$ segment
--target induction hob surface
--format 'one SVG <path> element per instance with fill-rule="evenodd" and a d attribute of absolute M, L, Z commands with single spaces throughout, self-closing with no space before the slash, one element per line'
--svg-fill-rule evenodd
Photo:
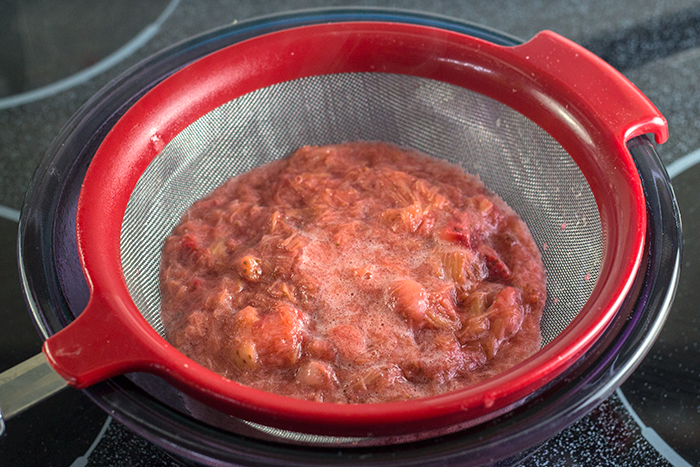
<path fill-rule="evenodd" d="M 429 5 L 418 2 L 247 2 L 189 1 L 155 2 L 147 9 L 136 3 L 120 2 L 121 8 L 88 8 L 80 0 L 59 3 L 50 0 L 23 2 L 9 1 L 11 13 L 1 20 L 16 33 L 0 35 L 2 49 L 20 48 L 26 60 L 9 59 L 13 67 L 27 67 L 26 76 L 35 76 L 51 41 L 55 55 L 69 57 L 78 65 L 53 68 L 45 77 L 20 85 L 10 79 L 0 93 L 0 306 L 0 372 L 39 352 L 41 343 L 22 298 L 16 259 L 17 222 L 23 197 L 42 154 L 73 113 L 102 86 L 140 60 L 169 45 L 212 28 L 279 11 L 330 6 L 382 6 L 427 11 L 483 25 L 526 39 L 543 29 L 551 29 L 587 47 L 620 70 L 648 96 L 668 119 L 671 135 L 670 141 L 657 149 L 674 183 L 684 227 L 684 262 L 676 300 L 661 335 L 643 362 L 621 388 L 585 417 L 524 456 L 521 466 L 651 465 L 700 466 L 700 315 L 696 311 L 700 290 L 695 284 L 699 273 L 698 216 L 700 200 L 696 187 L 700 186 L 700 83 L 697 79 L 700 63 L 700 3 L 676 0 L 664 2 L 621 1 L 487 2 L 434 2 Z M 164 466 L 193 465 L 135 434 L 97 406 L 83 392 L 68 389 L 8 421 L 8 432 L 0 441 L 0 466 L 118 466 L 127 465 Z M 60 47 L 61 42 L 99 40 L 77 36 L 65 16 L 80 11 L 88 25 L 91 15 L 99 16 L 99 30 L 111 30 L 121 25 L 108 44 L 95 45 L 88 55 L 85 48 Z M 37 36 L 43 40 L 44 50 L 37 47 Z M 40 24 L 41 32 L 30 30 Z"/>

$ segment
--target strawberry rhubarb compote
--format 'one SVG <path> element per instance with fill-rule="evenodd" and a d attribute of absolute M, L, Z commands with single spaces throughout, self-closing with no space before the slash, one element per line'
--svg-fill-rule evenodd
<path fill-rule="evenodd" d="M 488 192 L 479 180 L 451 164 L 388 144 L 365 142 L 302 148 L 289 157 L 234 177 L 192 206 L 164 244 L 161 267 L 162 317 L 168 340 L 191 359 L 230 379 L 261 390 L 299 398 L 338 403 L 373 403 L 431 396 L 478 382 L 521 362 L 539 349 L 541 342 L 539 323 L 545 299 L 545 273 L 539 252 L 525 224 L 501 199 Z"/>

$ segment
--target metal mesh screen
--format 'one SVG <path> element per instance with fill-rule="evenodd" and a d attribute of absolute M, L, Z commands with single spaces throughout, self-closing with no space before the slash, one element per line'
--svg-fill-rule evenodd
<path fill-rule="evenodd" d="M 187 208 L 231 176 L 288 155 L 301 146 L 330 144 L 351 141 L 383 141 L 414 149 L 462 166 L 470 173 L 478 175 L 488 188 L 505 200 L 527 223 L 542 253 L 548 277 L 548 297 L 541 324 L 544 345 L 550 342 L 574 319 L 589 297 L 597 279 L 602 252 L 602 231 L 596 203 L 587 182 L 570 156 L 542 129 L 521 114 L 487 97 L 454 85 L 410 76 L 375 73 L 351 73 L 319 76 L 278 84 L 240 97 L 204 115 L 174 138 L 152 162 L 140 179 L 129 201 L 122 226 L 121 249 L 123 269 L 130 294 L 144 317 L 160 334 L 165 335 L 160 318 L 159 265 L 162 244 Z"/>

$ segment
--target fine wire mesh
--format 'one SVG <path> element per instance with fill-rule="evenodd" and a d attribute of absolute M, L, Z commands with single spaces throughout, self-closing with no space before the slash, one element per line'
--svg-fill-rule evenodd
<path fill-rule="evenodd" d="M 123 270 L 129 292 L 144 318 L 164 337 L 160 314 L 159 267 L 162 244 L 187 208 L 230 177 L 289 154 L 303 145 L 319 145 L 355 141 L 383 141 L 414 149 L 459 165 L 477 176 L 519 214 L 527 224 L 542 254 L 547 274 L 548 296 L 541 324 L 544 346 L 557 336 L 576 316 L 590 296 L 597 278 L 602 254 L 602 230 L 598 210 L 589 186 L 577 165 L 559 144 L 532 121 L 508 107 L 480 94 L 447 83 L 410 76 L 376 73 L 347 73 L 310 77 L 270 86 L 235 99 L 201 117 L 176 136 L 149 165 L 139 180 L 130 198 L 122 224 L 121 251 Z"/>

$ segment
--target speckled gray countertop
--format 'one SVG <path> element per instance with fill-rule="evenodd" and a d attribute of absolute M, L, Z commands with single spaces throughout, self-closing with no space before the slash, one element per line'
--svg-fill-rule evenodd
<path fill-rule="evenodd" d="M 10 355 L 0 366 L 1 371 L 36 352 L 41 346 L 22 300 L 17 277 L 14 245 L 17 219 L 34 172 L 49 145 L 69 119 L 95 93 L 126 70 L 157 51 L 214 28 L 283 11 L 325 7 L 387 7 L 429 12 L 478 24 L 527 40 L 543 29 L 552 30 L 587 47 L 617 68 L 644 92 L 668 119 L 671 138 L 657 150 L 672 175 L 684 222 L 685 248 L 683 271 L 677 299 L 667 325 L 657 343 L 630 381 L 589 415 L 539 448 L 522 464 L 527 466 L 672 465 L 700 465 L 700 320 L 696 304 L 700 302 L 694 282 L 698 274 L 697 220 L 700 148 L 700 2 L 687 0 L 651 1 L 638 0 L 550 1 L 371 1 L 288 1 L 160 0 L 147 3 L 69 0 L 9 0 L 0 27 L 0 92 L 16 85 L 10 66 L 26 66 L 22 79 L 35 87 L 0 94 L 0 278 L 3 296 L 0 335 L 0 355 Z M 53 403 L 68 407 L 72 422 L 54 422 L 43 416 L 47 406 L 20 416 L 0 442 L 0 465 L 154 465 L 189 465 L 125 429 L 76 391 Z M 71 429 L 74 447 L 66 446 L 56 433 Z M 41 67 L 51 62 L 62 64 L 46 71 Z"/>

